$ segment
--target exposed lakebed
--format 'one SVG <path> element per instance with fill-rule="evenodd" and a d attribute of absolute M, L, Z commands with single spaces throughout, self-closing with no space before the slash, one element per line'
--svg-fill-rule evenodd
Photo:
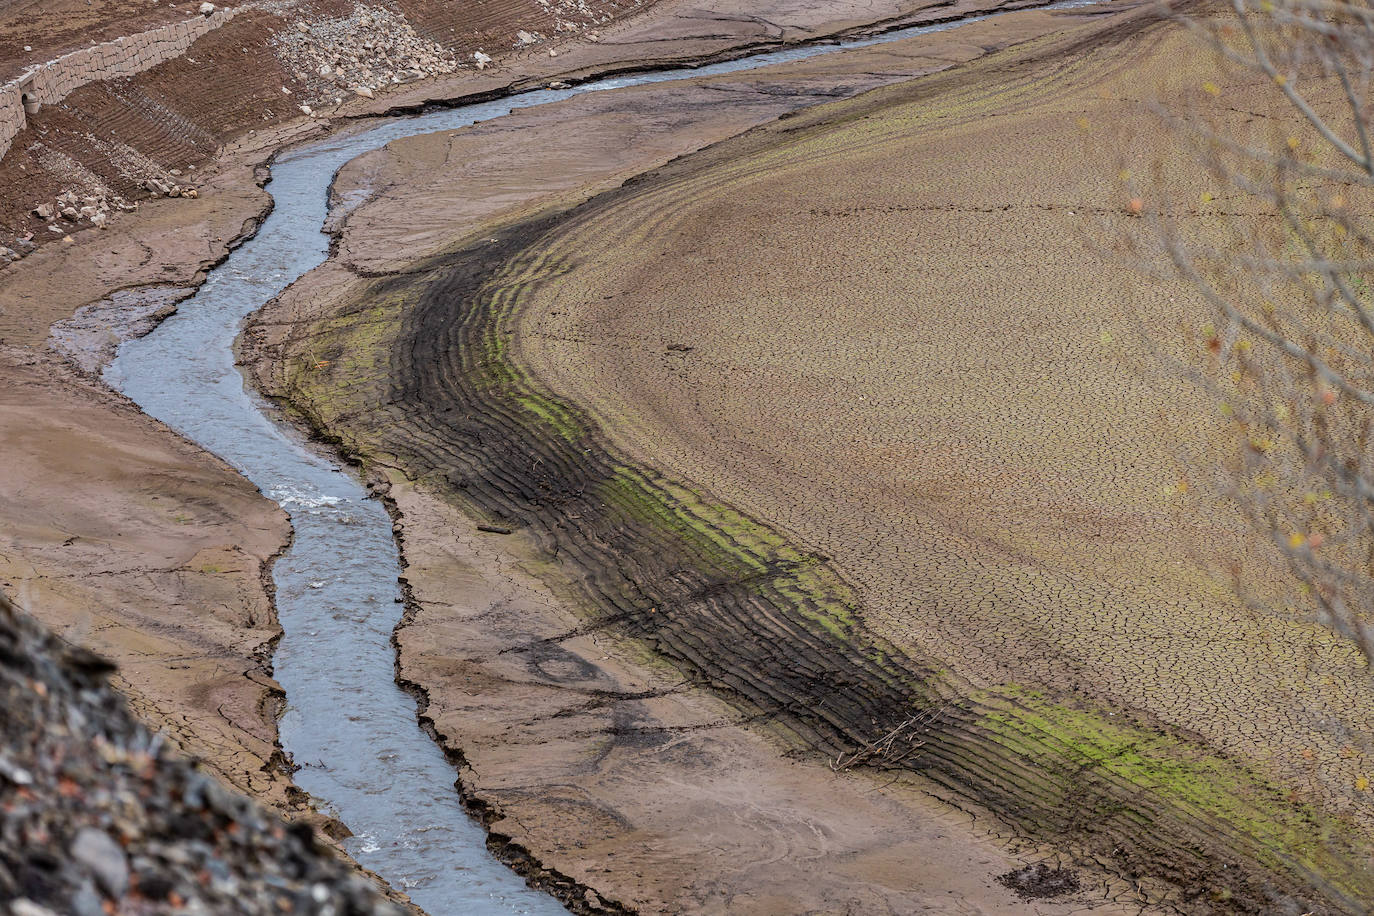
<path fill-rule="evenodd" d="M 243 320 L 328 256 L 328 238 L 322 233 L 331 178 L 347 161 L 401 137 L 462 127 L 588 92 L 741 71 L 957 27 L 984 16 L 854 41 L 781 50 L 716 65 L 619 77 L 380 122 L 375 127 L 290 150 L 275 161 L 269 186 L 276 207 L 254 236 L 211 273 L 204 286 L 150 334 L 122 345 L 105 378 L 157 418 L 230 463 L 291 514 L 295 541 L 273 568 L 278 614 L 285 633 L 274 658 L 275 675 L 286 691 L 287 707 L 280 724 L 281 743 L 298 766 L 297 783 L 330 808 L 355 834 L 344 844 L 360 863 L 380 874 L 431 913 L 561 913 L 553 898 L 533 890 L 486 851 L 484 831 L 465 813 L 454 787 L 454 769 L 416 722 L 415 700 L 396 685 L 391 634 L 400 617 L 399 562 L 389 516 L 350 472 L 283 422 L 246 385 L 235 364 L 233 345 Z M 1054 7 L 1088 6 L 1092 0 L 1072 0 Z"/>

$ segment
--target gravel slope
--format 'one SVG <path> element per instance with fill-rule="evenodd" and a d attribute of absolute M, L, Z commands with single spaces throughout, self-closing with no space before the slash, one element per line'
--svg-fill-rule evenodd
<path fill-rule="evenodd" d="M 0 688 L 5 714 L 0 721 L 0 896 L 12 916 L 102 916 L 106 913 L 218 913 L 402 914 L 402 908 L 386 900 L 362 875 L 318 845 L 308 824 L 290 824 L 219 783 L 139 723 L 107 680 L 115 667 L 103 658 L 60 641 L 0 596 Z"/>

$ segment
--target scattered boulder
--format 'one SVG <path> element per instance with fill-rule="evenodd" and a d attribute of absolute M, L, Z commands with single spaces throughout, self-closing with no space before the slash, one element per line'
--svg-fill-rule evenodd
<path fill-rule="evenodd" d="M 484 70 L 487 66 L 491 64 L 493 59 L 488 55 L 481 51 L 477 51 L 472 54 L 477 70 Z"/>
<path fill-rule="evenodd" d="M 209 2 L 202 2 L 199 8 L 200 14 L 204 16 L 210 16 L 214 13 L 216 8 L 214 3 Z"/>

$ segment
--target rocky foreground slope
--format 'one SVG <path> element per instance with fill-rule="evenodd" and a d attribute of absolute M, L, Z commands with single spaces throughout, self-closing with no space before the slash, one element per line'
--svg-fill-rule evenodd
<path fill-rule="evenodd" d="M 111 912 L 400 914 L 401 908 L 382 897 L 359 873 L 318 846 L 308 824 L 290 824 L 223 786 L 136 721 L 106 678 L 114 667 L 105 659 L 56 639 L 0 596 L 0 797 L 0 896 L 12 916 L 99 916 Z"/>

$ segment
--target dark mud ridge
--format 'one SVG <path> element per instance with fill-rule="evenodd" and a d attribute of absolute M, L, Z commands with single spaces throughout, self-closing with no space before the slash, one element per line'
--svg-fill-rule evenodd
<path fill-rule="evenodd" d="M 658 178 L 650 176 L 563 213 L 541 217 L 469 248 L 379 278 L 326 322 L 296 332 L 305 354 L 286 343 L 264 388 L 301 412 L 320 434 L 363 461 L 389 464 L 445 494 L 485 527 L 528 534 L 563 580 L 552 584 L 586 613 L 580 633 L 603 627 L 639 640 L 697 684 L 727 699 L 746 720 L 841 768 L 859 767 L 919 772 L 956 803 L 967 800 L 990 811 L 1019 834 L 1056 845 L 1068 856 L 1126 877 L 1149 901 L 1187 912 L 1365 912 L 1374 884 L 1352 826 L 1288 794 L 1189 733 L 1098 702 L 1022 685 L 974 686 L 961 683 L 939 661 L 915 658 L 866 628 L 860 601 L 826 557 L 795 548 L 766 524 L 618 454 L 584 411 L 561 400 L 517 365 L 513 318 L 526 292 L 562 269 L 557 255 L 561 228 Z M 533 665 L 564 654 L 555 639 L 523 647 Z M 1028 879 L 1031 896 L 1045 896 L 1052 882 Z"/>
<path fill-rule="evenodd" d="M 287 822 L 223 786 L 138 724 L 106 679 L 114 667 L 98 656 L 59 641 L 0 595 L 0 734 L 0 900 L 12 916 L 103 916 L 106 912 L 292 914 L 401 916 L 404 910 L 388 900 L 352 867 L 317 844 L 310 825 Z"/>

